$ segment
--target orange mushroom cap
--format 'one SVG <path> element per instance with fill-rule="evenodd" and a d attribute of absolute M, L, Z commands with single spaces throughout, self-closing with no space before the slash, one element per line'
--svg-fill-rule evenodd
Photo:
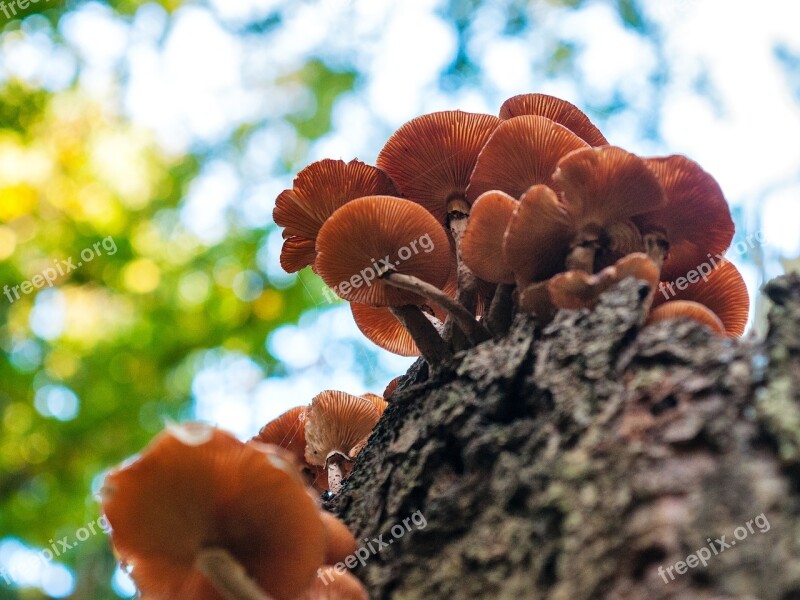
<path fill-rule="evenodd" d="M 441 289 L 448 279 L 451 267 L 450 244 L 447 234 L 440 223 L 427 211 L 419 205 L 404 199 L 384 196 L 371 196 L 351 201 L 335 212 L 320 229 L 316 247 L 318 253 L 315 265 L 316 270 L 328 286 L 344 299 L 374 306 L 423 305 L 425 300 L 415 294 L 389 285 L 380 279 L 375 270 L 386 266 L 383 262 L 387 258 L 396 272 L 414 276 Z M 373 279 L 365 281 L 371 273 Z M 424 245 L 419 240 L 427 239 Z"/>
<path fill-rule="evenodd" d="M 390 381 L 387 385 L 383 393 L 384 400 L 390 398 L 397 388 L 399 383 L 400 377 L 398 376 Z"/>
<path fill-rule="evenodd" d="M 512 270 L 520 287 L 523 288 L 532 282 L 545 280 L 564 269 L 564 262 L 570 243 L 575 235 L 570 218 L 553 190 L 544 185 L 535 185 L 523 194 L 509 223 L 504 240 L 503 249 L 506 263 Z"/>
<path fill-rule="evenodd" d="M 294 180 L 293 188 L 285 190 L 278 196 L 273 214 L 275 224 L 285 228 L 283 235 L 285 240 L 281 254 L 281 265 L 288 272 L 294 272 L 314 263 L 314 242 L 321 226 L 335 210 L 353 199 L 373 195 L 396 195 L 395 187 L 387 175 L 380 170 L 357 160 L 346 163 L 340 160 L 325 159 L 311 164 L 300 172 Z"/>
<path fill-rule="evenodd" d="M 379 153 L 376 164 L 390 176 L 403 196 L 421 204 L 441 223 L 445 223 L 448 201 L 454 198 L 464 197 L 478 154 L 489 136 L 501 121 L 493 115 L 470 113 L 456 110 L 432 113 L 415 118 L 404 125 L 393 134 Z"/>
<path fill-rule="evenodd" d="M 606 146 L 575 151 L 560 161 L 554 176 L 558 189 L 564 193 L 564 204 L 571 217 L 576 228 L 580 229 L 590 224 L 606 227 L 614 222 L 628 219 L 636 215 L 663 208 L 667 203 L 667 198 L 656 176 L 642 159 L 618 147 Z"/>
<path fill-rule="evenodd" d="M 656 176 L 666 193 L 667 203 L 664 208 L 639 215 L 634 219 L 643 233 L 654 230 L 664 231 L 669 243 L 669 251 L 662 268 L 663 280 L 671 280 L 683 275 L 705 261 L 708 254 L 714 255 L 724 253 L 733 239 L 735 228 L 728 204 L 716 180 L 696 163 L 682 156 L 669 157 L 645 159 L 647 165 Z"/>
<path fill-rule="evenodd" d="M 522 94 L 510 98 L 503 103 L 499 114 L 502 120 L 524 115 L 535 115 L 545 117 L 565 127 L 593 146 L 600 146 L 607 145 L 608 141 L 584 113 L 574 105 L 564 100 L 544 94 Z"/>
<path fill-rule="evenodd" d="M 663 304 L 652 310 L 648 316 L 647 325 L 666 320 L 681 319 L 690 319 L 700 323 L 708 327 L 715 333 L 722 335 L 726 335 L 726 330 L 724 324 L 716 314 L 704 305 L 697 302 L 685 300 L 674 300 Z"/>
<path fill-rule="evenodd" d="M 309 406 L 304 406 L 291 409 L 264 426 L 254 438 L 248 442 L 276 445 L 286 449 L 293 455 L 298 463 L 298 467 L 308 484 L 321 491 L 325 489 L 326 473 L 320 467 L 308 464 L 305 459 L 305 423 Z"/>
<path fill-rule="evenodd" d="M 595 274 L 591 274 L 581 271 L 570 271 L 556 275 L 548 282 L 548 288 L 553 305 L 558 308 L 565 309 L 593 308 L 600 295 L 617 283 L 628 277 L 632 277 L 647 282 L 652 291 L 658 283 L 659 271 L 658 265 L 644 253 L 635 253 L 625 257 L 612 266 L 606 268 Z"/>
<path fill-rule="evenodd" d="M 684 290 L 679 289 L 675 283 L 663 283 L 660 287 L 660 293 L 655 294 L 653 308 L 680 300 L 685 300 L 699 303 L 710 309 L 722 322 L 726 331 L 729 336 L 742 336 L 748 320 L 750 301 L 746 285 L 739 271 L 731 262 L 726 261 L 718 264 L 704 279 L 699 273 L 695 272 L 698 278 L 694 283 L 689 278 Z"/>
<path fill-rule="evenodd" d="M 326 543 L 326 551 L 324 560 L 325 564 L 334 564 L 338 562 L 343 561 L 357 549 L 357 542 L 353 534 L 342 521 L 332 514 L 322 509 L 320 514 L 325 529 Z"/>
<path fill-rule="evenodd" d="M 369 600 L 368 594 L 362 583 L 348 571 L 340 572 L 330 565 L 320 569 L 318 576 L 310 588 L 296 600 Z"/>
<path fill-rule="evenodd" d="M 144 596 L 156 598 L 191 598 L 197 600 L 223 600 L 207 578 L 195 568 L 195 559 L 203 549 L 215 547 L 226 550 L 236 558 L 255 582 L 267 593 L 278 600 L 292 600 L 308 586 L 322 562 L 325 548 L 325 534 L 319 510 L 291 467 L 239 441 L 230 434 L 200 424 L 188 424 L 170 428 L 158 436 L 136 460 L 112 472 L 106 477 L 102 495 L 103 510 L 112 528 L 112 543 L 131 569 L 131 576 Z"/>
<path fill-rule="evenodd" d="M 382 416 L 385 410 L 388 406 L 388 404 L 383 397 L 376 394 L 366 393 L 361 396 L 372 403 L 378 411 L 379 417 Z"/>
<path fill-rule="evenodd" d="M 410 357 L 419 356 L 420 352 L 412 336 L 389 309 L 385 307 L 375 307 L 354 302 L 350 306 L 356 325 L 365 337 L 381 348 L 398 355 Z"/>
<path fill-rule="evenodd" d="M 379 418 L 378 410 L 371 401 L 339 391 L 329 391 L 321 393 L 314 397 L 306 423 L 306 460 L 313 465 L 325 466 L 329 456 L 333 453 L 338 453 L 351 459 L 350 450 L 363 440 L 368 438 Z"/>
<path fill-rule="evenodd" d="M 505 233 L 518 204 L 517 200 L 501 191 L 490 191 L 481 195 L 473 204 L 461 246 L 462 256 L 465 264 L 481 279 L 495 283 L 514 283 L 514 273 L 507 264 L 504 256 L 503 247 Z"/>
<path fill-rule="evenodd" d="M 502 121 L 486 142 L 479 155 L 467 189 L 467 200 L 471 205 L 481 195 L 488 191 L 499 190 L 517 198 L 533 185 L 542 184 L 550 185 L 558 162 L 566 155 L 578 149 L 589 148 L 588 144 L 567 128 L 545 117 L 526 115 Z"/>

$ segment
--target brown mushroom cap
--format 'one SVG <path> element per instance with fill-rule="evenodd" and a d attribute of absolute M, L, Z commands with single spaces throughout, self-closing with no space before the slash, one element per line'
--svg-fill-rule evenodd
<path fill-rule="evenodd" d="M 412 336 L 396 318 L 389 308 L 383 307 L 374 307 L 354 302 L 350 306 L 356 325 L 365 337 L 381 348 L 398 355 L 410 357 L 419 356 L 420 352 Z"/>
<path fill-rule="evenodd" d="M 368 594 L 362 583 L 348 571 L 340 572 L 330 565 L 320 569 L 318 576 L 308 590 L 296 600 L 369 600 Z"/>
<path fill-rule="evenodd" d="M 565 127 L 593 146 L 600 146 L 607 145 L 608 141 L 583 112 L 574 105 L 564 100 L 544 94 L 523 94 L 512 97 L 505 101 L 501 107 L 499 115 L 503 120 L 524 115 L 535 115 L 545 117 Z"/>
<path fill-rule="evenodd" d="M 669 157 L 645 159 L 647 165 L 656 176 L 665 191 L 668 202 L 664 208 L 639 215 L 634 219 L 643 233 L 655 230 L 665 232 L 669 245 L 669 252 L 662 268 L 663 280 L 670 280 L 680 277 L 706 260 L 707 254 L 722 254 L 729 246 L 733 238 L 735 229 L 728 204 L 716 180 L 696 163 L 682 156 Z"/>
<path fill-rule="evenodd" d="M 629 277 L 645 281 L 653 291 L 658 283 L 660 271 L 657 264 L 644 253 L 636 253 L 625 257 L 613 265 L 602 270 L 596 274 L 591 274 L 581 271 L 570 271 L 556 275 L 548 282 L 548 288 L 553 305 L 561 309 L 593 308 L 600 295 L 617 283 Z"/>
<path fill-rule="evenodd" d="M 462 239 L 461 250 L 464 263 L 481 279 L 495 283 L 514 283 L 514 274 L 506 263 L 503 250 L 503 243 L 506 230 L 518 204 L 517 200 L 501 191 L 490 191 L 481 195 L 472 206 L 466 230 Z"/>
<path fill-rule="evenodd" d="M 362 397 L 372 403 L 378 411 L 379 417 L 382 416 L 385 410 L 388 406 L 388 404 L 384 398 L 376 394 L 368 393 L 363 393 Z"/>
<path fill-rule="evenodd" d="M 311 408 L 306 423 L 306 460 L 313 465 L 325 466 L 330 453 L 338 453 L 351 459 L 349 451 L 364 439 L 368 438 L 379 418 L 378 410 L 369 400 L 338 391 L 323 391 L 312 400 Z"/>
<path fill-rule="evenodd" d="M 469 113 L 456 110 L 432 113 L 415 118 L 404 125 L 393 134 L 379 154 L 376 164 L 388 174 L 396 184 L 401 195 L 421 204 L 441 223 L 445 223 L 448 201 L 454 198 L 464 197 L 478 154 L 489 136 L 501 121 L 493 115 Z"/>
<path fill-rule="evenodd" d="M 399 383 L 400 377 L 396 377 L 389 382 L 386 387 L 383 393 L 383 397 L 388 400 L 395 391 Z"/>
<path fill-rule="evenodd" d="M 562 159 L 558 164 L 554 179 L 558 188 L 564 195 L 564 204 L 578 230 L 592 223 L 605 228 L 616 221 L 624 221 L 636 215 L 663 208 L 668 201 L 656 176 L 642 159 L 618 147 L 607 146 L 575 151 Z"/>
<path fill-rule="evenodd" d="M 253 439 L 253 441 L 280 446 L 288 450 L 299 459 L 304 461 L 305 444 L 305 423 L 308 406 L 300 406 L 291 409 L 265 425 Z"/>
<path fill-rule="evenodd" d="M 697 302 L 710 309 L 723 323 L 728 336 L 741 336 L 744 332 L 748 320 L 750 300 L 745 282 L 738 270 L 732 263 L 727 261 L 716 266 L 705 279 L 699 277 L 693 284 L 689 279 L 684 290 L 680 290 L 673 282 L 672 288 L 666 289 L 662 284 L 661 293 L 655 293 L 653 306 L 657 307 L 679 300 L 685 300 Z"/>
<path fill-rule="evenodd" d="M 569 152 L 590 147 L 572 131 L 544 117 L 527 115 L 503 121 L 489 138 L 480 153 L 467 190 L 467 201 L 471 204 L 487 191 L 500 190 L 518 199 L 532 185 L 543 184 L 550 185 L 558 162 Z"/>
<path fill-rule="evenodd" d="M 325 564 L 334 564 L 338 562 L 343 561 L 357 549 L 357 542 L 352 533 L 342 521 L 332 514 L 322 509 L 320 514 L 325 529 L 326 545 L 326 551 L 324 560 Z"/>
<path fill-rule="evenodd" d="M 685 300 L 674 300 L 663 304 L 652 310 L 648 315 L 647 324 L 651 324 L 665 320 L 682 319 L 690 319 L 698 322 L 708 327 L 715 333 L 722 335 L 726 334 L 725 326 L 717 315 L 707 307 L 697 302 Z"/>
<path fill-rule="evenodd" d="M 318 509 L 293 469 L 219 430 L 198 424 L 190 424 L 171 428 L 156 437 L 138 459 L 110 473 L 106 478 L 102 494 L 103 510 L 112 528 L 112 542 L 124 561 L 132 568 L 131 575 L 143 595 L 158 598 L 191 598 L 201 600 L 219 600 L 219 595 L 205 576 L 195 569 L 195 560 L 202 549 L 216 547 L 226 550 L 236 558 L 255 582 L 267 593 L 278 600 L 291 600 L 310 583 L 323 558 L 325 545 L 324 530 Z"/>
<path fill-rule="evenodd" d="M 535 185 L 523 194 L 510 221 L 505 235 L 503 248 L 506 264 L 511 268 L 521 289 L 533 282 L 544 280 L 563 270 L 565 258 L 575 233 L 569 216 L 553 190 L 544 185 Z"/>
<path fill-rule="evenodd" d="M 378 306 L 422 305 L 426 302 L 416 294 L 389 285 L 376 276 L 366 283 L 364 273 L 375 273 L 377 267 L 382 268 L 381 261 L 388 256 L 394 270 L 399 273 L 414 276 L 440 289 L 447 282 L 451 267 L 450 244 L 447 234 L 440 223 L 427 211 L 419 205 L 404 199 L 384 196 L 371 196 L 351 201 L 335 212 L 320 229 L 316 247 L 318 253 L 315 265 L 316 270 L 326 283 L 341 297 L 349 301 Z M 425 244 L 430 250 L 424 249 L 419 240 L 429 239 Z M 416 243 L 416 253 L 411 247 Z M 407 259 L 401 255 L 410 253 Z"/>
<path fill-rule="evenodd" d="M 291 409 L 264 426 L 254 438 L 248 442 L 276 445 L 286 449 L 293 455 L 298 462 L 298 467 L 308 484 L 321 491 L 325 489 L 326 475 L 323 469 L 317 466 L 308 464 L 305 459 L 305 422 L 309 406 L 303 406 Z"/>
<path fill-rule="evenodd" d="M 393 183 L 385 173 L 378 169 L 357 160 L 346 163 L 340 160 L 325 159 L 311 164 L 300 172 L 294 180 L 293 188 L 284 191 L 278 196 L 273 214 L 274 222 L 285 229 L 282 235 L 285 239 L 281 255 L 281 265 L 288 272 L 294 272 L 314 263 L 314 241 L 321 226 L 334 211 L 353 199 L 373 195 L 397 195 Z"/>

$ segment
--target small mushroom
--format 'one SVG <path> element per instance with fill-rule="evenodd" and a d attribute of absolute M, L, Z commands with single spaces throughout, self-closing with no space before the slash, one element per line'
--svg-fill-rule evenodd
<path fill-rule="evenodd" d="M 388 401 L 396 390 L 399 383 L 400 377 L 396 377 L 389 382 L 386 387 L 383 393 L 383 397 Z"/>
<path fill-rule="evenodd" d="M 306 423 L 306 460 L 311 464 L 324 467 L 328 473 L 328 487 L 336 495 L 341 488 L 344 478 L 348 475 L 355 457 L 350 451 L 363 440 L 368 438 L 379 418 L 378 410 L 370 400 L 337 391 L 324 391 L 313 399 Z"/>
<path fill-rule="evenodd" d="M 711 310 L 722 322 L 727 335 L 734 337 L 743 335 L 749 316 L 750 299 L 745 282 L 738 270 L 730 261 L 717 264 L 704 278 L 696 268 L 691 271 L 694 275 L 686 278 L 685 285 L 678 286 L 675 282 L 663 282 L 654 297 L 653 309 L 680 300 L 697 302 Z"/>
<path fill-rule="evenodd" d="M 559 309 L 570 309 L 593 308 L 598 300 L 600 295 L 617 283 L 629 277 L 644 281 L 649 285 L 651 299 L 659 278 L 659 269 L 657 265 L 650 257 L 643 253 L 635 253 L 625 257 L 612 266 L 606 268 L 596 274 L 591 274 L 578 270 L 570 271 L 559 274 L 550 279 L 547 286 L 553 305 Z"/>
<path fill-rule="evenodd" d="M 171 427 L 155 438 L 137 459 L 107 474 L 101 494 L 103 511 L 112 528 L 112 543 L 131 570 L 131 576 L 144 596 L 156 598 L 191 598 L 195 600 L 217 600 L 221 597 L 237 600 L 291 600 L 308 587 L 325 554 L 325 530 L 318 509 L 296 471 L 283 461 L 270 456 L 217 429 L 195 423 Z"/>
<path fill-rule="evenodd" d="M 367 590 L 359 580 L 348 571 L 341 571 L 331 566 L 327 566 L 320 569 L 317 577 L 311 587 L 301 596 L 295 600 L 369 600 Z"/>
<path fill-rule="evenodd" d="M 249 443 L 257 443 L 274 445 L 284 448 L 294 456 L 298 467 L 306 482 L 320 492 L 324 490 L 325 473 L 323 469 L 307 463 L 305 459 L 305 423 L 309 406 L 301 406 L 289 410 L 264 426 L 257 435 L 252 438 Z"/>
<path fill-rule="evenodd" d="M 420 351 L 413 337 L 388 307 L 376 307 L 352 302 L 350 305 L 355 323 L 364 336 L 381 348 L 398 355 L 410 357 L 420 355 Z"/>
<path fill-rule="evenodd" d="M 503 240 L 510 221 L 518 205 L 517 200 L 502 191 L 487 191 L 477 198 L 473 205 L 462 245 L 462 254 L 465 263 L 478 277 L 486 281 L 496 283 L 514 283 L 514 273 L 506 263 L 503 250 Z"/>
<path fill-rule="evenodd" d="M 396 195 L 394 184 L 381 170 L 356 160 L 346 163 L 340 160 L 325 159 L 311 164 L 300 172 L 295 179 L 292 189 L 285 190 L 278 196 L 273 214 L 274 222 L 283 228 L 284 243 L 280 258 L 281 266 L 288 272 L 293 273 L 315 262 L 315 240 L 320 227 L 334 211 L 351 200 L 368 195 Z"/>
<path fill-rule="evenodd" d="M 567 128 L 541 116 L 525 115 L 503 121 L 491 135 L 479 155 L 467 189 L 467 200 L 471 205 L 480 196 L 488 191 L 499 190 L 517 199 L 533 185 L 541 184 L 550 185 L 555 170 L 560 160 L 573 151 L 588 148 L 588 144 Z"/>
<path fill-rule="evenodd" d="M 447 354 L 436 341 L 442 339 L 417 307 L 428 302 L 437 304 L 453 316 L 459 326 L 474 344 L 489 338 L 488 334 L 465 308 L 441 289 L 447 282 L 451 264 L 450 246 L 446 232 L 430 213 L 417 204 L 403 199 L 383 196 L 371 196 L 352 201 L 335 212 L 321 228 L 317 241 L 316 269 L 325 282 L 346 300 L 377 306 L 389 306 L 413 336 L 420 350 L 430 361 Z M 427 238 L 425 251 L 411 251 L 411 245 Z"/>
<path fill-rule="evenodd" d="M 707 254 L 715 255 L 724 253 L 732 241 L 735 229 L 728 204 L 716 180 L 696 163 L 682 156 L 644 159 L 646 164 L 656 176 L 666 193 L 667 203 L 664 208 L 644 213 L 634 218 L 639 229 L 653 240 L 651 253 L 660 253 L 663 260 L 662 279 L 669 281 L 679 277 L 706 261 Z"/>
<path fill-rule="evenodd" d="M 508 99 L 502 105 L 499 114 L 502 120 L 525 115 L 533 115 L 545 117 L 565 127 L 593 146 L 601 146 L 608 145 L 608 141 L 584 113 L 574 105 L 564 100 L 544 94 L 521 94 Z"/>
<path fill-rule="evenodd" d="M 477 300 L 476 283 L 472 274 L 461 261 L 461 243 L 469 212 L 469 205 L 466 201 L 466 190 L 478 156 L 486 141 L 501 121 L 496 116 L 458 111 L 443 111 L 420 116 L 405 124 L 391 136 L 377 157 L 377 165 L 388 173 L 396 183 L 402 196 L 422 205 L 443 225 L 447 227 L 454 241 L 458 282 L 457 300 L 470 312 L 475 313 Z"/>
<path fill-rule="evenodd" d="M 368 393 L 363 393 L 362 397 L 372 403 L 375 407 L 380 417 L 382 416 L 385 410 L 388 406 L 388 403 L 383 397 L 376 394 Z"/>
<path fill-rule="evenodd" d="M 722 335 L 726 335 L 726 330 L 724 324 L 716 314 L 705 306 L 697 302 L 685 300 L 674 300 L 663 304 L 652 310 L 649 314 L 646 324 L 650 325 L 661 321 L 679 319 L 691 319 L 707 327 L 717 334 Z"/>
<path fill-rule="evenodd" d="M 357 542 L 352 533 L 342 521 L 329 512 L 322 510 L 320 514 L 325 529 L 326 547 L 326 551 L 324 560 L 325 564 L 333 564 L 344 561 L 347 557 L 355 552 L 357 548 Z"/>

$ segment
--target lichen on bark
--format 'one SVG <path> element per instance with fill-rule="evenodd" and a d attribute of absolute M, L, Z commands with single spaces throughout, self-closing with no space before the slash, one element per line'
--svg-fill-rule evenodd
<path fill-rule="evenodd" d="M 756 598 L 788 600 L 800 594 L 800 277 L 782 277 L 765 287 L 773 303 L 770 332 L 765 341 L 717 337 L 694 323 L 675 321 L 643 327 L 645 287 L 630 279 L 605 294 L 594 311 L 563 311 L 544 329 L 530 316 L 518 316 L 507 336 L 477 346 L 431 374 L 421 361 L 405 377 L 333 507 L 361 539 L 381 538 L 392 543 L 370 557 L 357 573 L 366 583 L 373 599 L 535 599 Z M 680 575 L 673 565 L 725 535 L 729 547 Z M 427 523 L 394 538 L 392 528 L 419 510 Z M 752 521 L 762 513 L 770 528 L 763 533 Z M 749 524 L 750 531 L 739 541 L 733 534 Z"/>

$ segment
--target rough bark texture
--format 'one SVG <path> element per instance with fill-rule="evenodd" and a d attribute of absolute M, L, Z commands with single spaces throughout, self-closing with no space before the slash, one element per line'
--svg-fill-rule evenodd
<path fill-rule="evenodd" d="M 507 337 L 480 345 L 430 377 L 424 364 L 417 363 L 401 385 L 333 507 L 360 537 L 390 542 L 356 572 L 369 587 L 372 599 L 566 599 L 756 598 L 782 600 L 800 597 L 800 280 L 796 275 L 771 282 L 765 289 L 774 303 L 770 333 L 764 342 L 720 338 L 689 322 L 671 322 L 643 328 L 642 285 L 629 279 L 604 296 L 595 311 L 564 311 L 542 331 L 530 317 L 518 317 Z M 712 557 L 681 575 L 673 565 L 704 547 Z M 428 524 L 394 537 L 391 529 L 419 510 Z"/>

